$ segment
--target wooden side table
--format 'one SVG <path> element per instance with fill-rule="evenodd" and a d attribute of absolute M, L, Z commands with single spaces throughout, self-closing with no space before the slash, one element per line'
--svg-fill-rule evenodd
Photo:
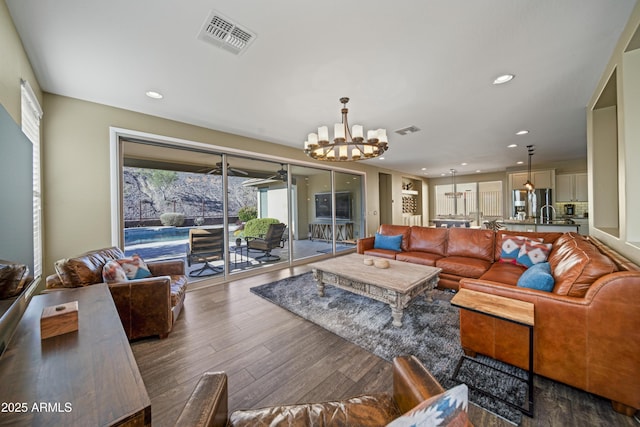
<path fill-rule="evenodd" d="M 471 385 L 467 385 L 483 394 L 501 401 L 510 406 L 519 410 L 529 417 L 533 417 L 534 403 L 534 385 L 533 381 L 534 373 L 533 361 L 534 349 L 533 329 L 535 324 L 534 317 L 534 304 L 532 303 L 495 295 L 483 293 L 463 288 L 451 299 L 451 305 L 464 309 L 514 323 L 526 327 L 529 334 L 529 361 L 527 382 L 528 390 L 528 404 L 527 408 L 518 406 L 500 397 Z M 493 369 L 497 369 L 473 358 L 463 355 L 460 360 L 453 375 L 455 382 L 464 359 Z"/>

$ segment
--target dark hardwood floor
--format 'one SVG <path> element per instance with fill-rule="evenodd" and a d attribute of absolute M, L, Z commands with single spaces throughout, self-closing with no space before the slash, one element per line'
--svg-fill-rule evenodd
<path fill-rule="evenodd" d="M 206 371 L 226 371 L 229 382 L 229 410 L 303 402 L 333 400 L 370 392 L 390 392 L 392 387 L 391 364 L 321 328 L 250 293 L 249 288 L 310 270 L 302 266 L 259 275 L 193 291 L 187 294 L 184 308 L 169 337 L 163 340 L 153 338 L 135 342 L 131 345 L 152 403 L 153 426 L 172 426 L 202 373 Z M 523 417 L 522 426 L 639 426 L 632 418 L 615 413 L 608 401 L 537 376 L 535 418 Z M 506 426 L 510 424 L 472 406 L 469 413 L 476 426 Z M 550 399 L 550 390 L 562 399 Z"/>

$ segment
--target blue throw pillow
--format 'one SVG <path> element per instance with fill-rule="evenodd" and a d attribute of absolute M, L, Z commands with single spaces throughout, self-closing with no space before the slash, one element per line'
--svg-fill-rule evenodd
<path fill-rule="evenodd" d="M 535 289 L 550 292 L 553 290 L 555 282 L 553 277 L 551 274 L 550 266 L 548 262 L 543 262 L 541 263 L 535 264 L 524 271 L 517 282 L 517 286 L 520 287 Z"/>
<path fill-rule="evenodd" d="M 385 249 L 399 252 L 400 250 L 401 252 L 402 235 L 387 236 L 382 234 L 376 233 L 374 243 L 374 249 Z"/>

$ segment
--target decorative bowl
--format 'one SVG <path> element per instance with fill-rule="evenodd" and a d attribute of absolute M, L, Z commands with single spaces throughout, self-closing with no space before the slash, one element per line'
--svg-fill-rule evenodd
<path fill-rule="evenodd" d="M 390 264 L 389 264 L 388 260 L 384 259 L 374 260 L 374 265 L 376 268 L 385 269 L 389 268 Z"/>
<path fill-rule="evenodd" d="M 364 262 L 365 265 L 370 266 L 374 264 L 374 263 L 373 259 L 369 258 L 364 258 L 363 262 Z"/>

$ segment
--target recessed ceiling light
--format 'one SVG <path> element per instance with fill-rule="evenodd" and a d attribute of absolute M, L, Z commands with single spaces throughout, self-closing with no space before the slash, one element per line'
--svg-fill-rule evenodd
<path fill-rule="evenodd" d="M 522 161 L 518 161 L 517 164 L 520 165 L 525 163 Z"/>
<path fill-rule="evenodd" d="M 478 169 L 477 171 L 476 169 L 476 173 L 480 173 L 482 171 Z"/>
<path fill-rule="evenodd" d="M 513 148 L 517 147 L 517 144 L 512 144 L 508 145 L 508 148 Z"/>
<path fill-rule="evenodd" d="M 386 158 L 383 157 L 379 157 L 379 160 L 383 160 Z"/>
<path fill-rule="evenodd" d="M 427 169 L 428 168 L 424 167 L 420 169 L 423 171 L 426 171 Z"/>
<path fill-rule="evenodd" d="M 160 92 L 150 90 L 146 92 L 146 96 L 147 96 L 154 99 L 162 99 L 163 97 L 163 96 Z"/>
<path fill-rule="evenodd" d="M 469 164 L 465 162 L 464 162 L 460 164 L 462 165 L 460 166 L 465 166 Z"/>
<path fill-rule="evenodd" d="M 529 131 L 527 130 L 521 130 L 517 132 L 516 131 L 516 135 L 525 135 L 529 133 Z"/>
<path fill-rule="evenodd" d="M 498 76 L 493 82 L 494 85 L 498 85 L 506 83 L 512 80 L 515 76 L 512 74 L 503 74 L 505 75 Z"/>

